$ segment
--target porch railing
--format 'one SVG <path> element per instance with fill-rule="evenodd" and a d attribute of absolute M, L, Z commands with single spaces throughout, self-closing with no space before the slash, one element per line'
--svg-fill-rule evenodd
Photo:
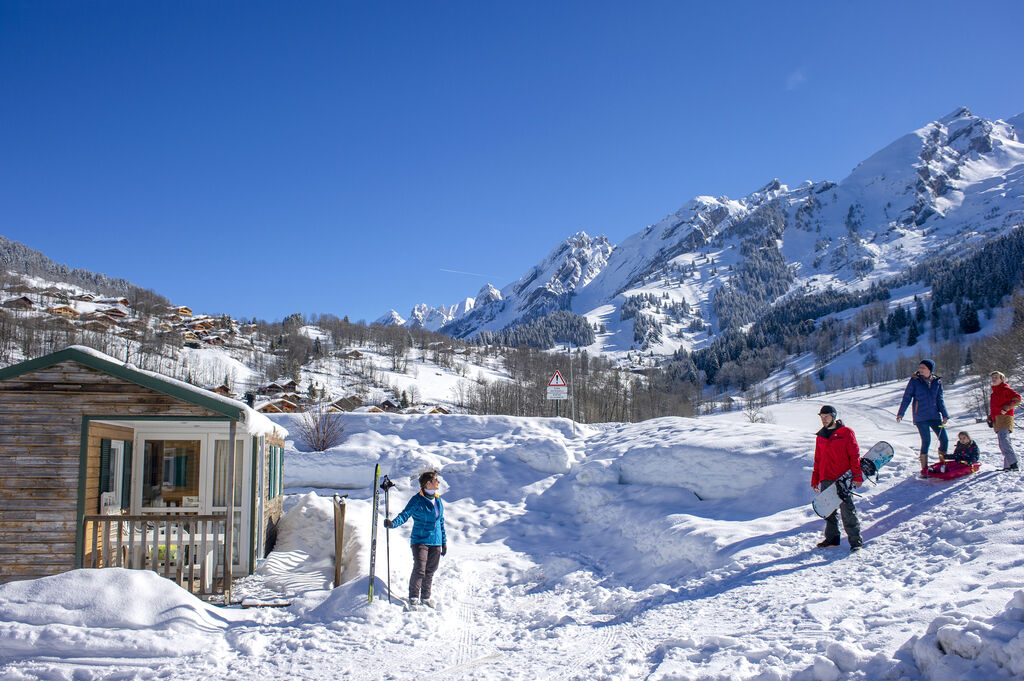
<path fill-rule="evenodd" d="M 86 546 L 82 564 L 87 568 L 118 567 L 133 569 L 148 569 L 174 581 L 197 596 L 224 595 L 227 585 L 224 576 L 231 573 L 224 570 L 224 547 L 227 517 L 220 515 L 145 514 L 141 515 L 85 515 Z"/>

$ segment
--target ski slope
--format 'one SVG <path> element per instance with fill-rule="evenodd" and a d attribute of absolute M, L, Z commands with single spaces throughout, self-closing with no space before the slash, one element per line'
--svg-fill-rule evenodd
<path fill-rule="evenodd" d="M 863 679 L 994 680 L 1024 677 L 1024 488 L 1020 474 L 992 472 L 1001 461 L 991 431 L 972 419 L 967 386 L 948 387 L 951 432 L 968 429 L 981 444 L 983 473 L 948 483 L 917 479 L 916 434 L 911 424 L 894 422 L 903 382 L 837 393 L 824 400 L 793 400 L 766 408 L 771 424 L 752 424 L 739 412 L 694 420 L 671 418 L 638 423 L 576 426 L 564 420 L 503 417 L 346 415 L 346 441 L 324 454 L 301 452 L 289 441 L 286 475 L 291 483 L 277 551 L 237 589 L 242 597 L 288 599 L 292 606 L 280 609 L 209 608 L 166 581 L 141 579 L 119 570 L 79 571 L 48 579 L 0 586 L 0 679 L 195 678 L 493 679 L 812 680 Z M 390 492 L 393 515 L 415 490 L 409 479 L 428 466 L 443 471 L 449 548 L 435 581 L 436 612 L 404 612 L 398 603 L 366 602 L 370 479 L 376 461 L 400 485 Z M 818 406 L 826 400 L 855 431 L 863 449 L 883 438 L 896 446 L 896 458 L 857 502 L 866 549 L 850 556 L 845 538 L 840 549 L 816 551 L 823 524 L 810 510 L 810 468 Z M 349 493 L 343 586 L 328 591 L 332 561 L 329 493 Z M 390 583 L 395 598 L 403 598 L 409 570 L 408 526 L 391 531 Z M 139 595 L 115 608 L 75 593 L 85 584 Z M 377 592 L 386 594 L 385 536 L 380 536 Z M 173 653 L 159 643 L 162 631 L 183 644 Z M 146 614 L 156 603 L 175 616 Z"/>

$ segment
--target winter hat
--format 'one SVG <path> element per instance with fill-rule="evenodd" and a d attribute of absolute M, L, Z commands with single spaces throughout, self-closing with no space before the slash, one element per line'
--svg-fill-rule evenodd
<path fill-rule="evenodd" d="M 935 364 L 933 360 L 929 359 L 922 359 L 919 364 L 926 366 L 929 370 L 929 372 L 934 373 L 934 368 Z"/>
<path fill-rule="evenodd" d="M 836 418 L 838 415 L 836 408 L 832 406 L 828 405 L 823 405 L 819 411 L 819 415 L 829 414 Z"/>

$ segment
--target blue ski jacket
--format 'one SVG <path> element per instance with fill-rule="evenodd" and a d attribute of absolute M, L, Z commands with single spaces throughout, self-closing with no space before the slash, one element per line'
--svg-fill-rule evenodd
<path fill-rule="evenodd" d="M 446 543 L 446 534 L 444 524 L 444 510 L 443 503 L 440 497 L 435 497 L 434 504 L 420 492 L 410 499 L 404 510 L 393 518 L 393 527 L 398 527 L 411 518 L 413 522 L 413 526 L 410 543 L 432 546 L 440 546 Z"/>
<path fill-rule="evenodd" d="M 943 389 L 940 377 L 934 375 L 927 382 L 918 372 L 908 381 L 897 415 L 901 419 L 909 404 L 913 400 L 913 420 L 914 424 L 928 421 L 937 421 L 949 417 L 943 398 Z"/>

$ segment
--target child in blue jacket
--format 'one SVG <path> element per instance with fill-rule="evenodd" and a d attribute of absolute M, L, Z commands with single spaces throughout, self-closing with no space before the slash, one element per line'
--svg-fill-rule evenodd
<path fill-rule="evenodd" d="M 439 479 L 437 471 L 427 471 L 419 476 L 420 491 L 410 499 L 403 511 L 395 516 L 393 520 L 385 519 L 384 524 L 386 528 L 399 527 L 412 517 L 413 523 L 411 541 L 414 563 L 409 585 L 410 607 L 414 608 L 419 604 L 434 607 L 434 602 L 431 598 L 432 579 L 438 567 L 440 559 L 447 551 L 443 504 L 439 495 Z"/>

